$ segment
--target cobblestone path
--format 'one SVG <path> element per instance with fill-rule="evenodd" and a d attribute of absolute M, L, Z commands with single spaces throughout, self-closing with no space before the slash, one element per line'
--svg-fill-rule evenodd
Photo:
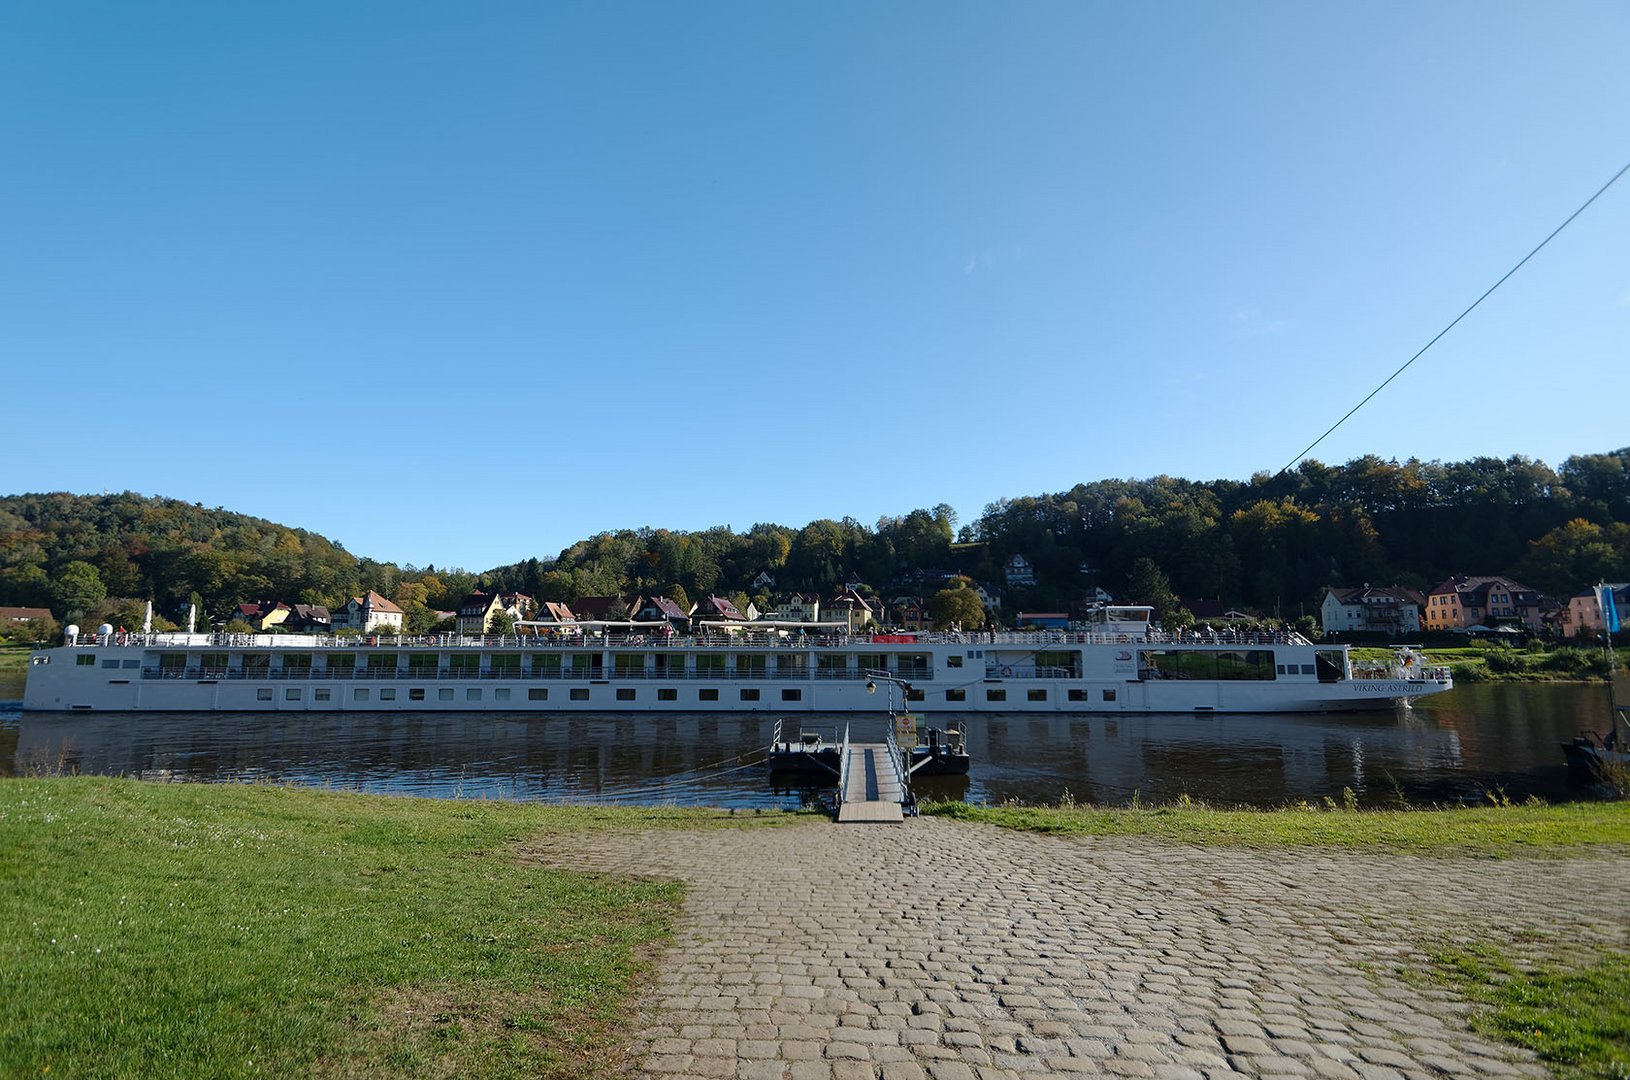
<path fill-rule="evenodd" d="M 1487 1077 L 1547 1075 L 1531 1058 L 1468 1031 L 1465 1007 L 1446 993 L 1397 978 L 1399 968 L 1420 969 L 1423 947 L 1437 941 L 1490 938 L 1508 949 L 1537 938 L 1588 950 L 1630 942 L 1630 858 L 1507 860 L 1192 848 L 1139 839 L 1055 838 L 924 817 L 899 826 L 838 826 L 825 822 L 771 829 L 583 833 L 548 837 L 530 849 L 540 861 L 580 869 L 684 879 L 689 885 L 685 914 L 641 1005 L 633 1057 L 641 1077 L 721 1077 L 745 1080 L 1012 1080 L 1042 1076 Z"/>

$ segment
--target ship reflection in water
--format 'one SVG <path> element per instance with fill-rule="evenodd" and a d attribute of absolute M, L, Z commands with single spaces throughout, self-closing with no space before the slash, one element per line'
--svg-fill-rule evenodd
<path fill-rule="evenodd" d="M 615 715 L 554 717 L 452 714 L 24 714 L 0 705 L 0 774 L 87 773 L 204 781 L 277 782 L 422 796 L 778 808 L 808 804 L 813 791 L 773 788 L 761 760 L 775 728 L 774 715 Z M 1398 713 L 1351 715 L 994 716 L 970 718 L 967 737 L 973 764 L 969 776 L 917 779 L 918 798 L 1055 803 L 1068 793 L 1078 804 L 1166 803 L 1184 796 L 1219 805 L 1272 806 L 1343 798 L 1345 788 L 1366 806 L 1472 801 L 1496 792 L 1510 798 L 1574 798 L 1557 746 L 1605 714 L 1605 689 L 1587 685 L 1498 687 L 1466 686 Z M 807 717 L 804 726 L 840 724 L 831 718 Z"/>

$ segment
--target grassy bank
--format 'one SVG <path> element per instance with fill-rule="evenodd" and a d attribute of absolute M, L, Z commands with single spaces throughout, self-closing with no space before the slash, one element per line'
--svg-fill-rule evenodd
<path fill-rule="evenodd" d="M 513 855 L 515 843 L 555 829 L 729 823 L 740 820 L 706 812 L 581 810 L 492 803 L 431 801 L 257 786 L 163 785 L 97 778 L 0 781 L 0 1075 L 459 1075 L 593 1077 L 616 1072 L 617 1027 L 652 945 L 664 938 L 680 899 L 678 886 L 556 871 L 524 864 Z"/>
<path fill-rule="evenodd" d="M 1488 682 L 1585 681 L 1606 679 L 1608 671 L 1607 659 L 1601 650 L 1570 646 L 1540 647 L 1536 644 L 1519 647 L 1481 643 L 1454 647 L 1428 647 L 1422 650 L 1426 665 L 1448 667 L 1458 682 Z M 1355 663 L 1383 666 L 1392 662 L 1391 649 L 1354 646 L 1351 653 Z"/>
<path fill-rule="evenodd" d="M 1358 811 L 1334 804 L 1322 809 L 1309 806 L 1279 810 L 1223 810 L 1190 803 L 1147 809 L 1099 809 L 1087 807 L 973 806 L 963 803 L 937 803 L 924 806 L 922 813 L 1058 835 L 1142 836 L 1182 843 L 1259 848 L 1301 846 L 1495 857 L 1541 854 L 1576 855 L 1590 849 L 1630 850 L 1630 801 L 1558 805 L 1513 805 L 1441 810 Z"/>

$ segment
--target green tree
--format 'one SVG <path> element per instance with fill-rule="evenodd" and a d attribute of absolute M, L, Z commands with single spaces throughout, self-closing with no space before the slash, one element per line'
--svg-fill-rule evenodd
<path fill-rule="evenodd" d="M 64 565 L 56 574 L 51 585 L 53 604 L 57 611 L 64 614 L 82 614 L 92 610 L 106 598 L 106 590 L 100 575 L 94 566 L 86 562 L 75 560 Z"/>
<path fill-rule="evenodd" d="M 493 614 L 487 633 L 494 635 L 509 635 L 515 633 L 515 621 L 508 611 L 500 610 Z"/>
<path fill-rule="evenodd" d="M 1155 615 L 1162 622 L 1179 608 L 1179 599 L 1171 588 L 1168 577 L 1154 561 L 1147 557 L 1140 557 L 1132 565 L 1127 584 L 1128 590 L 1134 602 L 1149 604 L 1154 608 Z"/>
<path fill-rule="evenodd" d="M 964 583 L 959 581 L 954 586 L 938 591 L 930 600 L 929 608 L 935 627 L 941 629 L 950 629 L 954 627 L 973 629 L 983 625 L 985 618 L 984 608 L 977 594 Z"/>

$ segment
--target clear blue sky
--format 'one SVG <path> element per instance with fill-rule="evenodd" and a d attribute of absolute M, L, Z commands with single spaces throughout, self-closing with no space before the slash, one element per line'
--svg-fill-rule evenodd
<path fill-rule="evenodd" d="M 1281 467 L 1438 331 L 1630 159 L 1630 3 L 954 3 L 197 3 L 12 0 L 0 8 L 0 412 L 0 492 L 132 490 L 220 506 L 316 530 L 371 558 L 477 569 L 540 555 L 607 528 L 687 528 L 895 514 L 948 502 L 967 523 L 990 501 L 1111 477 L 1239 478 Z M 1630 443 L 1630 176 L 1313 454 L 1323 460 L 1529 455 L 1550 463 Z"/>

